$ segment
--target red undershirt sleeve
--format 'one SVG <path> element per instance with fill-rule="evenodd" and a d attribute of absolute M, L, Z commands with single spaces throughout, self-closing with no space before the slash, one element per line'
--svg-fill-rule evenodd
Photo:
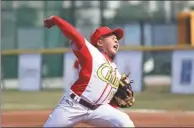
<path fill-rule="evenodd" d="M 52 20 L 54 21 L 55 25 L 57 25 L 60 29 L 62 31 L 63 35 L 70 39 L 74 44 L 76 47 L 76 48 L 80 50 L 84 45 L 85 47 L 85 40 L 83 36 L 70 24 L 64 20 L 57 16 L 54 16 Z"/>
<path fill-rule="evenodd" d="M 71 40 L 71 47 L 75 55 L 78 59 L 80 64 L 82 65 L 80 66 L 86 65 L 86 63 L 91 63 L 92 57 L 90 52 L 86 45 L 85 38 L 70 24 L 66 21 L 57 16 L 54 16 L 52 19 L 55 25 L 59 27 L 59 28 L 62 32 L 64 36 L 65 36 Z"/>

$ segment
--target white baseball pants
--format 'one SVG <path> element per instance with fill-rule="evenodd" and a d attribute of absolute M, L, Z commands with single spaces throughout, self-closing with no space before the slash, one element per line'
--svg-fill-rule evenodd
<path fill-rule="evenodd" d="M 94 110 L 90 110 L 77 102 L 70 98 L 65 98 L 63 103 L 60 103 L 49 116 L 49 117 L 43 127 L 72 127 L 77 124 L 81 122 L 85 122 L 94 126 L 103 127 L 134 127 L 134 125 L 133 123 L 127 114 L 121 111 L 114 108 L 108 104 L 102 105 L 96 109 Z"/>

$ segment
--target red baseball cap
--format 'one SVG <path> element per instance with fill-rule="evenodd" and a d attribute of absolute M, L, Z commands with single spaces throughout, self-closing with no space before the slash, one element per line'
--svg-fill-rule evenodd
<path fill-rule="evenodd" d="M 95 46 L 98 40 L 101 36 L 107 35 L 112 33 L 116 35 L 114 36 L 116 36 L 118 40 L 122 39 L 122 38 L 124 34 L 123 30 L 120 28 L 113 29 L 113 30 L 106 26 L 102 27 L 97 28 L 95 32 L 91 35 L 91 39 L 90 39 L 92 44 Z"/>

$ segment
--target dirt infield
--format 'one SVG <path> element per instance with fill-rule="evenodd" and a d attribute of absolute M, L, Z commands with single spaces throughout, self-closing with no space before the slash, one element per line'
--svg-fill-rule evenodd
<path fill-rule="evenodd" d="M 174 112 L 147 112 L 129 111 L 131 112 L 127 112 L 130 116 L 132 120 L 133 120 L 136 126 L 145 126 L 149 127 L 160 126 L 172 126 L 176 127 L 187 126 L 194 126 L 194 120 L 193 122 L 194 117 L 194 113 Z M 47 118 L 50 112 L 49 110 L 45 111 L 12 111 L 2 112 L 2 126 L 8 127 L 9 126 L 18 126 L 22 127 L 37 126 L 42 126 Z M 85 127 L 89 126 L 89 125 L 82 123 L 77 125 L 74 127 L 80 126 L 78 127 L 84 126 Z"/>

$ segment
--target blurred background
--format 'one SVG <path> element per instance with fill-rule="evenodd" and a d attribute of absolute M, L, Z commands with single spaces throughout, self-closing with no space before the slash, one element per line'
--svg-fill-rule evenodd
<path fill-rule="evenodd" d="M 105 0 L 97 1 L 28 1 L 1 1 L 1 49 L 4 51 L 30 49 L 55 49 L 63 47 L 69 48 L 70 44 L 68 39 L 64 37 L 57 27 L 53 28 L 49 31 L 43 28 L 43 19 L 52 15 L 57 15 L 63 18 L 73 25 L 88 39 L 90 35 L 97 27 L 106 25 L 111 28 L 120 27 L 124 29 L 125 33 L 124 39 L 121 42 L 121 46 L 170 46 L 178 45 L 178 28 L 177 15 L 181 12 L 191 12 L 194 8 L 194 1 L 103 1 Z M 193 97 L 185 95 L 186 96 L 173 95 L 169 93 L 169 90 L 171 82 L 171 75 L 172 51 L 163 49 L 163 50 L 148 50 L 144 52 L 144 64 L 143 66 L 144 82 L 146 86 L 153 85 L 150 90 L 144 91 L 137 97 L 141 102 L 137 102 L 136 108 L 151 108 L 151 104 L 153 100 L 158 99 L 165 94 L 171 98 L 161 99 L 155 108 L 178 109 L 193 109 L 192 100 Z M 42 77 L 48 80 L 43 85 L 44 89 L 48 87 L 57 79 L 63 79 L 63 53 L 51 53 L 49 54 L 42 54 L 43 62 Z M 18 88 L 14 84 L 18 79 L 18 55 L 13 53 L 12 55 L 2 54 L 1 59 L 2 87 L 6 90 Z M 38 104 L 49 104 L 48 108 L 52 108 L 58 100 L 58 98 L 63 93 L 58 93 L 58 89 L 56 92 L 48 93 L 43 91 L 41 94 L 37 93 L 33 94 L 34 98 L 33 102 Z M 4 102 L 8 104 L 4 106 L 5 109 L 13 108 L 13 102 L 24 103 L 27 107 L 28 103 L 19 100 L 21 95 L 26 92 L 19 92 L 5 91 L 4 95 L 5 99 Z M 179 100 L 175 103 L 168 100 L 169 99 L 176 99 L 186 98 L 186 100 Z M 50 102 L 46 103 L 43 99 L 46 97 L 50 97 Z M 45 95 L 42 100 L 38 96 L 45 93 Z M 14 93 L 15 101 L 10 95 Z M 61 84 L 55 88 L 62 88 Z M 159 88 L 155 88 L 155 84 L 161 87 Z M 185 102 L 190 102 L 190 105 L 186 105 Z M 144 100 L 140 98 L 144 96 Z M 164 106 L 160 106 L 161 102 Z M 37 107 L 29 107 L 33 109 Z"/>
<path fill-rule="evenodd" d="M 182 11 L 188 11 L 194 9 L 194 1 L 18 1 L 14 1 L 2 1 L 1 6 L 2 12 L 2 16 L 1 20 L 2 24 L 1 33 L 2 31 L 1 46 L 2 50 L 25 49 L 38 49 L 59 48 L 64 47 L 69 47 L 69 40 L 61 34 L 57 27 L 50 31 L 43 28 L 43 19 L 52 15 L 58 15 L 74 25 L 88 40 L 90 35 L 97 27 L 106 25 L 112 28 L 119 26 L 125 30 L 125 36 L 120 45 L 133 45 L 137 46 L 142 45 L 146 46 L 177 45 L 178 40 L 177 33 L 177 14 Z M 146 52 L 144 61 L 154 63 L 152 69 L 144 73 L 170 75 L 171 67 L 171 52 L 165 52 L 159 51 L 157 52 Z M 58 77 L 62 76 L 62 56 L 58 55 L 44 55 L 44 64 L 45 70 L 44 77 Z M 10 56 L 2 56 L 2 63 L 4 78 L 16 78 L 18 73 L 17 68 L 17 55 Z"/>

